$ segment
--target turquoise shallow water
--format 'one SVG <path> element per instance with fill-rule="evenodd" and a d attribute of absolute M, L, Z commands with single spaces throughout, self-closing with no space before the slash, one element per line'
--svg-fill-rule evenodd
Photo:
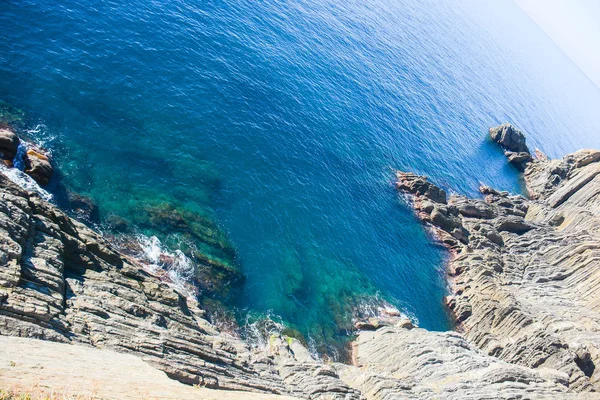
<path fill-rule="evenodd" d="M 486 137 L 488 127 L 510 120 L 526 132 L 531 145 L 555 157 L 582 147 L 600 147 L 600 92 L 576 67 L 511 1 L 417 1 L 401 0 L 245 2 L 185 1 L 82 2 L 71 0 L 10 0 L 0 3 L 0 98 L 27 112 L 31 136 L 52 150 L 65 187 L 92 198 L 98 205 L 100 222 L 119 217 L 149 234 L 158 233 L 141 210 L 170 203 L 183 217 L 196 215 L 216 222 L 205 234 L 226 245 L 204 249 L 218 259 L 234 260 L 248 278 L 235 304 L 244 312 L 277 315 L 321 344 L 344 333 L 353 308 L 366 296 L 378 296 L 417 319 L 424 328 L 441 330 L 450 327 L 441 301 L 446 289 L 441 269 L 445 253 L 433 244 L 394 189 L 391 167 L 421 172 L 448 189 L 474 196 L 481 182 L 518 193 L 518 176 Z M 169 235 L 171 226 L 163 226 L 160 237 L 173 248 L 182 243 L 179 236 Z"/>

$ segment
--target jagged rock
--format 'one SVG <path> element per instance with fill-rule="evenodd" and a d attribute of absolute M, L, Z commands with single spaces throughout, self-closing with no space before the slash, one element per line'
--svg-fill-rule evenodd
<path fill-rule="evenodd" d="M 54 172 L 53 166 L 51 164 L 48 156 L 37 150 L 29 149 L 25 156 L 25 172 L 33 178 L 39 185 L 47 185 L 52 177 Z"/>
<path fill-rule="evenodd" d="M 530 153 L 526 152 L 514 152 L 508 151 L 504 153 L 509 162 L 522 171 L 524 170 L 526 166 L 529 162 L 533 161 L 533 158 Z"/>
<path fill-rule="evenodd" d="M 411 194 L 418 216 L 433 227 L 439 240 L 452 250 L 448 271 L 451 294 L 445 299 L 462 333 L 425 331 L 396 315 L 367 321 L 353 346 L 353 365 L 326 363 L 313 357 L 298 340 L 278 334 L 272 337 L 267 350 L 253 349 L 238 338 L 222 333 L 204 318 L 205 313 L 194 299 L 185 296 L 161 279 L 161 273 L 147 271 L 138 261 L 115 250 L 105 239 L 36 195 L 23 190 L 0 173 L 0 334 L 33 338 L 115 350 L 136 355 L 180 382 L 216 388 L 293 395 L 306 399 L 339 400 L 418 398 L 599 398 L 600 374 L 596 369 L 600 355 L 600 156 L 586 149 L 558 160 L 538 159 L 527 163 L 524 174 L 532 199 L 482 187 L 485 200 L 454 196 L 448 199 L 445 191 L 421 176 L 398 172 L 398 188 Z M 176 225 L 183 223 L 177 216 L 171 221 Z"/>
<path fill-rule="evenodd" d="M 524 175 L 532 199 L 514 196 L 485 187 L 480 188 L 486 200 L 467 199 L 455 195 L 448 203 L 457 206 L 460 216 L 454 221 L 469 233 L 469 242 L 449 245 L 454 255 L 448 266 L 452 295 L 447 298 L 447 303 L 467 340 L 485 353 L 510 363 L 563 375 L 569 388 L 576 391 L 600 390 L 600 374 L 596 368 L 600 360 L 600 158 L 595 151 L 585 150 L 566 156 L 560 160 L 537 159 L 528 163 Z M 446 229 L 446 221 L 431 218 L 417 206 L 432 201 L 421 193 L 413 194 L 419 218 L 439 229 Z M 495 131 L 504 134 L 502 141 L 512 148 L 525 141 L 512 138 L 508 126 Z M 472 211 L 479 208 L 492 211 L 487 213 Z M 398 185 L 408 191 L 410 186 Z"/>
<path fill-rule="evenodd" d="M 484 202 L 478 201 L 471 201 L 471 200 L 461 196 L 455 196 L 452 200 L 452 204 L 456 206 L 460 214 L 466 217 L 473 218 L 490 219 L 496 216 L 494 208 L 490 206 Z"/>
<path fill-rule="evenodd" d="M 489 132 L 492 139 L 509 152 L 524 153 L 530 154 L 529 148 L 527 146 L 525 137 L 521 131 L 510 124 L 506 123 L 499 126 L 490 128 Z"/>
<path fill-rule="evenodd" d="M 18 146 L 20 141 L 17 135 L 11 130 L 7 128 L 0 128 L 0 157 L 4 160 L 11 160 L 16 156 Z"/>
<path fill-rule="evenodd" d="M 416 175 L 411 173 L 407 173 L 398 171 L 397 176 L 397 185 L 398 189 L 422 196 L 433 201 L 433 202 L 445 204 L 447 195 L 444 190 L 428 182 L 426 177 Z"/>

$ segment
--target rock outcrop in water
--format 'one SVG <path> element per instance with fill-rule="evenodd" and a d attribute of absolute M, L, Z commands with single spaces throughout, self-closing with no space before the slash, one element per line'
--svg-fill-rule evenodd
<path fill-rule="evenodd" d="M 25 173 L 29 175 L 40 185 L 47 185 L 52 177 L 54 172 L 54 168 L 50 162 L 49 157 L 45 152 L 32 146 L 23 154 L 18 152 L 21 141 L 13 129 L 7 126 L 2 127 L 3 124 L 0 121 L 0 158 L 6 167 L 13 168 L 15 163 L 23 163 L 25 166 Z"/>
<path fill-rule="evenodd" d="M 533 159 L 526 164 L 524 175 L 532 199 L 496 191 L 488 187 L 481 187 L 485 199 L 471 199 L 461 196 L 453 196 L 447 200 L 429 196 L 416 188 L 426 185 L 435 186 L 424 177 L 398 172 L 398 189 L 412 194 L 417 215 L 432 227 L 442 243 L 453 252 L 448 268 L 452 295 L 446 299 L 466 340 L 488 355 L 512 364 L 530 368 L 538 372 L 549 371 L 573 391 L 595 391 L 600 389 L 599 376 L 596 366 L 600 361 L 600 151 L 582 150 L 558 160 Z M 506 126 L 490 130 L 494 140 L 513 149 L 516 142 L 525 147 L 524 139 L 507 139 L 510 129 Z"/>
<path fill-rule="evenodd" d="M 238 338 L 220 332 L 204 318 L 205 314 L 197 302 L 175 291 L 158 273 L 148 272 L 136 258 L 118 252 L 104 238 L 31 192 L 21 188 L 0 174 L 0 334 L 113 350 L 138 356 L 180 382 L 215 388 L 290 395 L 308 399 L 358 399 L 445 398 L 598 398 L 599 376 L 595 366 L 600 362 L 600 151 L 583 150 L 556 161 L 540 157 L 522 164 L 531 199 L 482 186 L 483 200 L 450 195 L 424 177 L 409 173 L 397 172 L 397 187 L 409 194 L 419 217 L 431 226 L 437 238 L 452 252 L 448 267 L 451 294 L 446 300 L 456 319 L 458 332 L 428 332 L 397 316 L 356 324 L 362 330 L 353 344 L 353 364 L 326 363 L 314 358 L 296 339 L 273 335 L 266 349 L 253 348 Z M 502 145 L 519 151 L 526 144 L 506 125 L 491 135 Z"/>
<path fill-rule="evenodd" d="M 18 137 L 11 129 L 7 128 L 0 128 L 0 158 L 5 161 L 8 161 L 7 165 L 12 167 L 12 161 L 17 153 L 18 146 L 20 142 Z"/>
<path fill-rule="evenodd" d="M 505 150 L 505 154 L 509 162 L 519 169 L 524 170 L 527 164 L 533 160 L 529 149 L 526 143 L 526 139 L 524 135 L 521 131 L 510 124 L 505 124 L 491 128 L 489 130 L 491 138 L 501 146 Z"/>
<path fill-rule="evenodd" d="M 39 184 L 43 186 L 47 185 L 52 177 L 54 172 L 53 166 L 50 162 L 49 157 L 40 150 L 28 149 L 24 156 L 25 172 L 29 175 Z"/>

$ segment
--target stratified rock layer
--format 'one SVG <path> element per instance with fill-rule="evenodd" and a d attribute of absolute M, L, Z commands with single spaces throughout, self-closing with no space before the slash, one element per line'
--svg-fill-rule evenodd
<path fill-rule="evenodd" d="M 287 394 L 292 393 L 305 398 L 358 399 L 358 392 L 351 389 L 333 374 L 313 376 L 315 361 L 301 363 L 291 356 L 283 363 L 267 352 L 253 351 L 239 339 L 220 333 L 202 317 L 204 313 L 193 300 L 187 299 L 154 275 L 147 272 L 134 260 L 114 251 L 108 242 L 84 225 L 68 217 L 53 205 L 17 186 L 0 173 L 0 334 L 33 338 L 112 349 L 137 355 L 179 381 L 213 388 Z M 293 374 L 305 374 L 310 380 L 298 381 Z M 329 387 L 337 388 L 326 397 L 320 397 Z"/>
<path fill-rule="evenodd" d="M 354 345 L 355 366 L 339 366 L 339 374 L 347 383 L 361 391 L 366 398 L 382 400 L 409 399 L 501 399 L 533 398 L 560 399 L 598 398 L 592 394 L 574 393 L 567 388 L 567 375 L 553 370 L 535 369 L 514 365 L 485 354 L 478 350 L 461 335 L 454 332 L 431 332 L 418 328 L 411 329 L 400 326 L 387 326 L 374 331 L 361 332 Z"/>
<path fill-rule="evenodd" d="M 337 400 L 429 398 L 469 399 L 492 398 L 599 398 L 600 376 L 595 367 L 600 360 L 600 151 L 583 150 L 559 160 L 518 156 L 532 198 L 528 199 L 482 186 L 483 200 L 451 195 L 419 175 L 397 172 L 397 187 L 410 194 L 419 218 L 431 225 L 437 238 L 450 250 L 452 256 L 448 266 L 452 294 L 446 299 L 461 332 L 428 332 L 395 315 L 356 322 L 360 332 L 353 346 L 353 366 L 317 361 L 296 339 L 274 335 L 266 349 L 253 349 L 239 339 L 220 332 L 206 320 L 196 301 L 181 295 L 161 279 L 160 274 L 147 272 L 135 259 L 119 253 L 99 235 L 34 194 L 15 185 L 0 173 L 0 334 L 41 339 L 87 347 L 105 348 L 136 355 L 178 381 L 215 388 L 291 395 L 305 399 Z M 503 128 L 495 140 L 523 143 L 518 137 Z M 506 156 L 515 160 L 514 151 Z"/>
<path fill-rule="evenodd" d="M 487 354 L 513 364 L 541 370 L 553 370 L 565 375 L 568 388 L 578 391 L 598 390 L 600 373 L 595 369 L 600 361 L 600 151 L 583 150 L 559 160 L 541 159 L 527 163 L 524 174 L 532 199 L 511 195 L 483 186 L 481 190 L 486 199 L 471 199 L 455 195 L 446 202 L 413 189 L 430 183 L 426 178 L 401 172 L 397 174 L 398 188 L 413 195 L 415 209 L 422 220 L 433 226 L 437 236 L 453 253 L 449 268 L 452 295 L 447 300 L 466 339 Z"/>

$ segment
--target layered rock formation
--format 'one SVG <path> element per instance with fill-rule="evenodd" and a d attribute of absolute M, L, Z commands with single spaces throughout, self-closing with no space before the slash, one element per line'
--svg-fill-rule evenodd
<path fill-rule="evenodd" d="M 575 393 L 568 389 L 566 375 L 553 370 L 534 369 L 512 364 L 483 353 L 474 347 L 463 335 L 453 332 L 432 332 L 404 325 L 383 327 L 373 331 L 362 331 L 354 344 L 355 366 L 338 366 L 340 376 L 350 385 L 360 390 L 367 399 L 389 400 L 402 399 L 506 399 L 529 398 L 562 399 L 599 398 L 593 394 Z"/>
<path fill-rule="evenodd" d="M 441 190 L 424 177 L 398 172 L 398 188 L 412 195 L 418 216 L 432 227 L 440 241 L 451 250 L 453 255 L 448 267 L 452 294 L 447 300 L 465 339 L 487 354 L 512 364 L 560 374 L 566 386 L 575 391 L 600 390 L 599 375 L 596 367 L 600 358 L 600 151 L 583 150 L 567 156 L 561 160 L 533 159 L 526 164 L 524 175 L 532 199 L 496 191 L 488 187 L 481 187 L 485 199 L 471 199 L 461 196 L 444 197 L 436 194 Z M 491 136 L 505 146 L 505 136 L 494 129 Z M 519 142 L 526 148 L 525 142 L 516 135 L 508 143 Z M 506 126 L 499 131 L 507 131 Z"/>
<path fill-rule="evenodd" d="M 119 353 L 114 351 L 47 341 L 4 336 L 0 336 L 0 400 L 86 400 L 99 399 L 124 400 L 297 400 L 297 398 L 262 393 L 216 390 L 183 384 L 169 378 L 162 372 L 152 367 L 134 355 Z"/>
<path fill-rule="evenodd" d="M 180 382 L 214 388 L 289 395 L 309 399 L 369 400 L 415 398 L 598 398 L 599 381 L 600 335 L 600 152 L 585 150 L 557 160 L 531 156 L 522 133 L 507 124 L 490 132 L 514 162 L 515 154 L 526 153 L 516 167 L 523 168 L 530 199 L 482 186 L 482 200 L 450 195 L 420 175 L 398 172 L 397 187 L 409 194 L 418 216 L 432 228 L 436 237 L 452 252 L 448 267 L 451 294 L 446 300 L 456 319 L 458 332 L 428 332 L 395 315 L 356 323 L 360 331 L 353 345 L 353 365 L 323 362 L 314 358 L 296 339 L 274 335 L 265 349 L 256 349 L 210 325 L 197 301 L 179 293 L 160 272 L 149 272 L 141 261 L 117 251 L 104 238 L 33 193 L 24 190 L 0 174 L 0 334 L 53 341 L 89 348 L 102 348 L 137 356 Z"/>
<path fill-rule="evenodd" d="M 180 382 L 213 388 L 296 395 L 306 398 L 359 399 L 358 393 L 339 380 L 334 372 L 320 373 L 322 365 L 305 352 L 301 358 L 296 359 L 288 338 L 278 345 L 276 352 L 253 350 L 239 339 L 219 332 L 203 317 L 204 313 L 194 299 L 184 297 L 156 275 L 145 270 L 136 260 L 115 251 L 105 239 L 84 225 L 70 218 L 57 208 L 36 195 L 21 188 L 0 173 L 0 334 L 32 338 L 111 349 L 136 355 Z"/>

